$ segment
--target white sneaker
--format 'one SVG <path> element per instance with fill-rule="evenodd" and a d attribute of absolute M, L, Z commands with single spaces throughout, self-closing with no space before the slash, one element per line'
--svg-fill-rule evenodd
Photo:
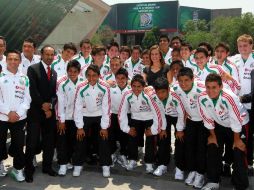
<path fill-rule="evenodd" d="M 185 179 L 185 183 L 190 186 L 192 186 L 195 178 L 196 173 L 197 172 L 193 171 L 189 173 L 187 178 Z"/>
<path fill-rule="evenodd" d="M 71 163 L 67 163 L 67 169 L 69 170 L 73 169 L 73 165 Z"/>
<path fill-rule="evenodd" d="M 119 155 L 117 161 L 122 167 L 126 168 L 127 164 L 128 164 L 127 159 L 125 155 Z"/>
<path fill-rule="evenodd" d="M 81 166 L 74 166 L 73 175 L 75 177 L 81 176 L 80 175 L 80 174 L 82 170 L 83 167 Z"/>
<path fill-rule="evenodd" d="M 177 166 L 176 168 L 175 175 L 175 180 L 184 180 L 184 171 L 180 170 Z"/>
<path fill-rule="evenodd" d="M 110 167 L 114 167 L 115 163 L 117 160 L 117 155 L 115 154 L 113 154 L 111 155 L 112 163 Z"/>
<path fill-rule="evenodd" d="M 60 167 L 58 171 L 58 175 L 63 176 L 65 176 L 67 171 L 67 165 L 60 165 Z"/>
<path fill-rule="evenodd" d="M 203 187 L 204 183 L 204 175 L 200 174 L 197 172 L 196 171 L 195 179 L 193 185 L 194 188 L 199 188 L 199 189 Z"/>
<path fill-rule="evenodd" d="M 3 161 L 1 161 L 0 164 L 0 177 L 3 177 L 7 175 L 7 172 L 3 163 Z"/>
<path fill-rule="evenodd" d="M 153 168 L 153 164 L 145 164 L 146 166 L 146 173 L 153 173 L 154 169 Z"/>
<path fill-rule="evenodd" d="M 137 162 L 134 160 L 130 160 L 126 167 L 127 170 L 133 170 L 136 166 L 137 168 Z"/>
<path fill-rule="evenodd" d="M 153 175 L 157 176 L 161 176 L 165 173 L 167 172 L 167 166 L 163 165 L 158 166 L 157 168 L 153 173 Z"/>
<path fill-rule="evenodd" d="M 219 183 L 208 183 L 200 190 L 215 190 L 219 189 Z"/>
<path fill-rule="evenodd" d="M 16 181 L 21 182 L 25 180 L 25 179 L 22 168 L 21 170 L 18 170 L 14 168 L 11 170 L 10 176 L 11 175 Z"/>
<path fill-rule="evenodd" d="M 110 177 L 110 167 L 108 166 L 102 166 L 102 171 L 103 169 L 102 174 L 103 172 L 103 177 Z"/>
<path fill-rule="evenodd" d="M 38 166 L 38 162 L 37 161 L 36 156 L 34 156 L 33 161 L 33 166 L 36 167 Z"/>

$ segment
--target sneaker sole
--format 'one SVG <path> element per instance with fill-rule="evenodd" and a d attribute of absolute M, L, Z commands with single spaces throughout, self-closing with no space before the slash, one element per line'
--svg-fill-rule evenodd
<path fill-rule="evenodd" d="M 25 181 L 25 177 L 24 180 L 19 180 L 21 181 L 17 180 L 17 177 L 16 179 L 15 174 L 11 173 L 9 174 L 11 178 L 15 180 L 17 182 L 24 182 Z"/>

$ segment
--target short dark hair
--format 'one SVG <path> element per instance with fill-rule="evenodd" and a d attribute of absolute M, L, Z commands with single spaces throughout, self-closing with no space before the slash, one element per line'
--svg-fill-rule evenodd
<path fill-rule="evenodd" d="M 156 79 L 153 86 L 155 90 L 168 89 L 169 87 L 169 83 L 166 77 L 160 77 Z"/>
<path fill-rule="evenodd" d="M 12 53 L 14 53 L 18 55 L 21 62 L 21 55 L 20 51 L 16 50 L 8 50 L 6 53 L 6 58 L 8 58 L 8 55 Z"/>
<path fill-rule="evenodd" d="M 94 64 L 90 64 L 87 69 L 85 73 L 86 77 L 89 71 L 90 70 L 91 70 L 97 74 L 100 75 L 100 70 L 99 66 Z"/>
<path fill-rule="evenodd" d="M 26 38 L 23 42 L 23 43 L 26 42 L 32 43 L 34 48 L 38 47 L 37 46 L 37 45 L 34 39 L 30 38 Z"/>
<path fill-rule="evenodd" d="M 194 58 L 196 54 L 199 53 L 204 53 L 207 58 L 209 56 L 208 51 L 204 48 L 200 47 L 196 49 L 194 56 Z"/>
<path fill-rule="evenodd" d="M 220 47 L 221 47 L 226 50 L 227 54 L 230 50 L 229 45 L 223 42 L 218 43 L 215 47 L 215 50 Z"/>
<path fill-rule="evenodd" d="M 122 75 L 124 75 L 128 80 L 128 72 L 125 68 L 121 68 L 116 72 L 115 76 Z"/>
<path fill-rule="evenodd" d="M 129 47 L 127 46 L 121 46 L 120 50 L 120 54 L 122 52 L 126 52 L 130 55 L 129 56 L 131 55 L 131 51 Z"/>
<path fill-rule="evenodd" d="M 92 45 L 92 44 L 89 39 L 85 39 L 81 40 L 81 41 L 79 45 L 80 45 L 80 49 L 82 47 L 84 43 L 86 43 L 90 45 L 91 47 Z"/>
<path fill-rule="evenodd" d="M 74 51 L 74 54 L 78 53 L 77 52 L 77 48 L 75 44 L 71 42 L 69 43 L 64 44 L 63 49 L 64 50 L 65 50 L 69 49 Z"/>
<path fill-rule="evenodd" d="M 159 38 L 160 41 L 162 37 L 163 38 L 167 39 L 168 42 L 170 42 L 170 40 L 167 34 L 161 34 Z"/>
<path fill-rule="evenodd" d="M 140 55 L 142 53 L 142 49 L 140 45 L 134 45 L 131 50 L 131 54 L 134 50 L 139 50 Z"/>
<path fill-rule="evenodd" d="M 142 56 L 147 54 L 150 55 L 150 51 L 147 49 L 146 49 L 142 51 L 141 56 L 142 58 Z"/>
<path fill-rule="evenodd" d="M 203 46 L 204 46 L 208 49 L 206 50 L 210 51 L 211 52 L 210 55 L 209 54 L 209 52 L 208 52 L 208 55 L 211 56 L 212 54 L 213 56 L 213 47 L 211 46 L 212 45 L 207 42 L 202 42 L 200 43 L 199 43 L 198 47 Z"/>
<path fill-rule="evenodd" d="M 55 54 L 55 50 L 53 46 L 51 45 L 47 45 L 49 44 L 45 45 L 42 47 L 40 52 L 41 52 L 42 55 L 44 53 L 44 49 L 50 47 L 48 48 L 52 48 L 54 50 L 54 54 Z"/>
<path fill-rule="evenodd" d="M 0 40 L 3 40 L 5 47 L 6 45 L 6 40 L 4 36 L 0 36 Z"/>
<path fill-rule="evenodd" d="M 172 63 L 170 65 L 170 69 L 172 69 L 173 65 L 179 65 L 182 69 L 184 66 L 181 60 L 174 60 L 176 61 L 172 61 Z"/>
<path fill-rule="evenodd" d="M 132 78 L 131 83 L 132 86 L 134 82 L 138 82 L 144 87 L 146 84 L 142 75 L 138 74 L 137 74 Z"/>
<path fill-rule="evenodd" d="M 193 49 L 190 43 L 184 42 L 181 44 L 181 47 L 187 47 L 189 50 L 190 51 L 194 50 Z"/>
<path fill-rule="evenodd" d="M 117 47 L 118 51 L 119 49 L 119 44 L 117 42 L 113 41 L 111 41 L 107 46 L 107 50 L 108 50 L 112 47 Z"/>
<path fill-rule="evenodd" d="M 81 65 L 78 61 L 74 59 L 74 60 L 69 61 L 67 65 L 67 72 L 70 68 L 74 67 L 72 68 L 76 68 L 80 73 L 81 67 Z"/>
<path fill-rule="evenodd" d="M 184 76 L 186 76 L 190 78 L 191 79 L 195 78 L 194 77 L 194 75 L 192 69 L 187 67 L 183 67 L 183 69 L 182 67 L 178 73 L 177 77 L 179 80 L 179 77 Z"/>
<path fill-rule="evenodd" d="M 222 84 L 222 80 L 221 76 L 215 73 L 211 73 L 206 77 L 205 84 L 207 84 L 207 82 L 217 82 L 220 87 Z"/>
<path fill-rule="evenodd" d="M 179 40 L 182 45 L 182 43 L 183 41 L 181 37 L 179 36 L 174 36 L 173 38 L 172 36 L 171 42 L 174 40 Z"/>
<path fill-rule="evenodd" d="M 92 53 L 90 54 L 94 56 L 102 51 L 106 54 L 106 50 L 104 46 L 98 45 L 97 45 L 93 47 L 91 52 Z"/>

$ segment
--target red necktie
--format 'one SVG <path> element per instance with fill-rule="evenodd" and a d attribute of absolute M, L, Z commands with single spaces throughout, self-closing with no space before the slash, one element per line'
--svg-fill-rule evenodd
<path fill-rule="evenodd" d="M 49 65 L 47 68 L 47 77 L 49 81 L 51 77 L 51 70 Z"/>

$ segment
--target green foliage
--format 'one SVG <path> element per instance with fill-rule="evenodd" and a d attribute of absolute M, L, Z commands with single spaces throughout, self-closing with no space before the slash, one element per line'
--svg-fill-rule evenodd
<path fill-rule="evenodd" d="M 186 22 L 184 26 L 185 40 L 192 44 L 195 49 L 199 42 L 206 41 L 210 43 L 214 46 L 219 42 L 225 42 L 229 44 L 231 53 L 236 53 L 237 51 L 236 41 L 239 36 L 243 34 L 248 34 L 254 37 L 254 15 L 251 13 L 246 13 L 239 17 L 219 17 L 213 20 L 210 24 L 203 20 L 193 21 L 191 20 Z"/>
<path fill-rule="evenodd" d="M 106 25 L 102 25 L 97 31 L 94 35 L 91 40 L 92 43 L 98 45 L 105 45 L 105 46 L 109 44 L 114 38 L 114 34 L 115 35 L 113 31 L 110 27 L 111 26 Z"/>
<path fill-rule="evenodd" d="M 158 44 L 160 33 L 160 31 L 158 27 L 154 27 L 150 30 L 152 31 L 145 32 L 144 39 L 143 37 L 142 44 L 142 48 L 144 49 L 148 49 L 152 46 L 156 44 Z"/>

